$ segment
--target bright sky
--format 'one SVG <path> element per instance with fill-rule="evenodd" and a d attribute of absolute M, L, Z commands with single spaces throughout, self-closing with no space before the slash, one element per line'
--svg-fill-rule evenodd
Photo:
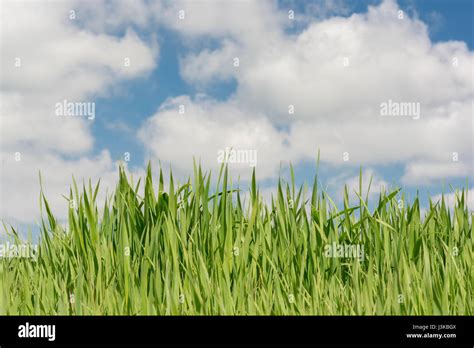
<path fill-rule="evenodd" d="M 372 189 L 375 198 L 381 187 L 403 187 L 412 198 L 418 190 L 424 198 L 466 186 L 470 187 L 470 205 L 474 208 L 473 170 L 473 2 L 468 0 L 370 1 L 323 0 L 319 1 L 213 1 L 209 0 L 193 1 L 1 1 L 1 136 L 0 219 L 24 229 L 39 220 L 39 170 L 43 179 L 43 186 L 55 213 L 63 220 L 67 215 L 67 203 L 61 194 L 68 194 L 73 174 L 77 181 L 100 178 L 104 188 L 114 188 L 118 161 L 125 160 L 130 171 L 136 176 L 142 175 L 148 160 L 157 169 L 160 162 L 182 180 L 192 173 L 193 157 L 200 159 L 206 170 L 219 168 L 218 152 L 229 148 L 257 152 L 256 171 L 265 195 L 269 196 L 279 175 L 287 176 L 290 161 L 295 167 L 298 182 L 312 184 L 317 151 L 321 151 L 320 182 L 338 202 L 345 183 L 352 190 L 357 188 L 359 168 L 363 168 L 364 186 L 373 176 Z M 94 105 L 94 116 L 58 114 L 57 104 L 66 102 Z M 252 170 L 248 162 L 229 165 L 235 179 L 240 175 L 244 186 Z"/>

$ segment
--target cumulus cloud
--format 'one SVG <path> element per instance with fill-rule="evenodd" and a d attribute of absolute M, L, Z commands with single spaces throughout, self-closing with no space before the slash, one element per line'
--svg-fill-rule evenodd
<path fill-rule="evenodd" d="M 384 190 L 387 194 L 391 186 L 377 174 L 372 168 L 368 168 L 362 171 L 362 181 L 360 181 L 360 175 L 351 176 L 348 172 L 343 173 L 329 180 L 328 185 L 329 189 L 335 192 L 334 198 L 341 202 L 344 198 L 345 188 L 346 186 L 350 202 L 359 202 L 359 193 L 364 199 L 368 195 L 369 200 L 379 195 Z M 362 194 L 360 191 L 360 182 L 362 182 Z"/>
<path fill-rule="evenodd" d="M 209 36 L 215 38 L 231 38 L 237 41 L 259 46 L 262 40 L 257 34 L 264 32 L 268 34 L 267 38 L 280 34 L 286 20 L 286 13 L 279 11 L 276 1 L 209 1 L 178 0 L 174 1 L 159 1 L 152 4 L 150 9 L 155 22 L 189 37 L 194 38 L 202 36 Z"/>
<path fill-rule="evenodd" d="M 277 1 L 223 1 L 201 2 L 179 1 L 7 2 L 2 5 L 1 153 L 2 157 L 2 188 L 0 216 L 21 221 L 34 211 L 37 199 L 20 200 L 38 185 L 37 171 L 42 170 L 49 196 L 61 197 L 72 172 L 112 182 L 115 165 L 107 151 L 95 151 L 90 119 L 81 118 L 61 118 L 54 115 L 54 104 L 63 100 L 92 101 L 98 96 L 106 96 L 117 82 L 145 75 L 157 66 L 159 47 L 154 41 L 145 42 L 137 32 L 149 30 L 150 38 L 157 26 L 177 32 L 188 50 L 179 57 L 182 79 L 201 93 L 221 82 L 236 81 L 236 91 L 227 100 L 215 100 L 206 95 L 178 96 L 168 99 L 142 126 L 137 135 L 149 156 L 170 164 L 183 175 L 191 173 L 193 156 L 198 157 L 206 168 L 217 168 L 218 151 L 229 148 L 257 151 L 257 173 L 261 179 L 275 177 L 281 163 L 312 160 L 319 148 L 324 162 L 340 166 L 347 151 L 349 164 L 374 167 L 380 164 L 402 165 L 406 169 L 400 181 L 407 185 L 434 183 L 441 178 L 473 176 L 472 110 L 474 93 L 472 87 L 474 55 L 462 41 L 431 42 L 426 24 L 405 14 L 401 20 L 396 1 L 386 0 L 362 13 L 344 17 L 327 17 L 331 14 L 348 15 L 347 1 L 325 1 L 322 7 L 309 9 L 303 20 L 305 27 L 294 27 L 288 16 L 288 4 L 279 8 Z M 381 116 L 381 104 L 390 100 L 399 103 L 419 103 L 421 112 L 418 120 L 411 116 Z M 231 169 L 234 176 L 248 177 L 252 168 L 246 163 L 232 163 Z M 354 183 L 355 178 L 340 175 L 339 180 Z M 387 184 L 377 175 L 374 187 Z M 70 20 L 70 10 L 75 10 L 76 20 Z M 364 180 L 376 171 L 365 171 Z M 124 58 L 129 58 L 130 66 L 124 67 Z M 17 151 L 23 158 L 14 162 Z M 457 153 L 458 161 L 453 162 L 453 153 Z M 18 57 L 22 67 L 15 67 Z"/>
<path fill-rule="evenodd" d="M 2 44 L 1 57 L 2 82 L 1 87 L 1 169 L 0 216 L 4 221 L 26 223 L 38 217 L 39 171 L 43 174 L 43 184 L 54 209 L 58 211 L 58 218 L 65 218 L 67 203 L 60 195 L 67 194 L 73 173 L 79 182 L 84 178 L 103 178 L 103 183 L 113 185 L 112 178 L 117 169 L 107 150 L 97 153 L 91 131 L 91 120 L 84 117 L 58 117 L 55 112 L 56 103 L 66 100 L 72 102 L 95 102 L 95 97 L 107 95 L 115 83 L 143 75 L 155 68 L 159 49 L 154 42 L 145 42 L 131 29 L 126 29 L 121 36 L 91 30 L 81 19 L 90 4 L 76 1 L 50 2 L 19 2 L 7 1 L 1 5 Z M 128 18 L 122 10 L 122 17 L 116 20 L 124 22 L 135 13 L 129 11 Z M 99 2 L 95 8 L 101 13 Z M 130 64 L 125 64 L 126 58 Z"/>
<path fill-rule="evenodd" d="M 402 182 L 409 185 L 422 185 L 431 184 L 437 182 L 440 178 L 457 177 L 465 178 L 470 176 L 472 172 L 472 169 L 464 163 L 455 161 L 442 163 L 438 162 L 432 162 L 421 161 L 417 162 L 413 162 L 409 163 L 402 178 Z"/>
<path fill-rule="evenodd" d="M 435 43 L 431 41 L 426 24 L 405 14 L 401 17 L 396 1 L 387 0 L 376 6 L 369 6 L 367 13 L 354 14 L 349 17 L 333 17 L 312 22 L 301 32 L 290 34 L 284 32 L 285 24 L 280 20 L 267 27 L 254 23 L 253 17 L 265 18 L 271 15 L 256 6 L 246 25 L 253 34 L 237 25 L 235 30 L 223 23 L 222 31 L 210 24 L 172 24 L 172 28 L 189 37 L 204 36 L 220 37 L 217 33 L 225 33 L 217 46 L 190 53 L 181 60 L 182 78 L 199 89 L 205 89 L 203 85 L 234 79 L 237 85 L 235 93 L 226 101 L 219 103 L 232 109 L 243 110 L 261 120 L 266 118 L 273 136 L 286 144 L 281 158 L 296 161 L 312 158 L 319 147 L 324 161 L 341 165 L 344 151 L 350 154 L 350 163 L 357 165 L 397 164 L 406 166 L 406 173 L 400 180 L 406 184 L 416 184 L 423 173 L 415 168 L 424 161 L 430 163 L 429 179 L 472 175 L 472 102 L 474 95 L 472 87 L 472 70 L 474 56 L 464 42 L 451 41 Z M 415 103 L 420 109 L 420 115 L 381 116 L 381 105 L 390 101 L 397 103 Z M 460 163 L 456 170 L 444 170 L 451 165 L 453 152 L 458 153 Z M 273 17 L 281 19 L 286 12 L 267 6 Z M 212 11 L 220 11 L 221 18 L 226 18 L 229 12 L 218 6 Z M 163 133 L 164 125 L 156 122 L 156 131 Z M 193 134 L 197 137 L 206 131 L 198 127 Z M 166 138 L 174 138 L 172 129 L 167 128 Z M 239 57 L 240 66 L 235 67 L 232 60 Z M 190 12 L 196 15 L 196 8 L 191 7 Z M 186 10 L 188 3 L 179 5 Z M 167 150 L 161 146 L 160 154 Z M 294 114 L 289 113 L 290 107 L 294 109 Z M 233 127 L 230 123 L 222 127 Z M 239 18 L 237 9 L 233 9 Z"/>
<path fill-rule="evenodd" d="M 82 180 L 90 178 L 94 184 L 101 178 L 102 187 L 115 188 L 116 167 L 107 150 L 98 155 L 89 157 L 84 156 L 74 160 L 68 160 L 51 153 L 40 154 L 32 152 L 23 153 L 20 161 L 16 161 L 14 156 L 4 156 L 2 164 L 4 168 L 2 182 L 8 182 L 8 185 L 2 185 L 2 218 L 10 222 L 26 223 L 39 220 L 40 173 L 43 181 L 44 192 L 54 210 L 55 215 L 64 219 L 67 215 L 68 202 L 62 195 L 69 196 L 69 191 L 74 177 L 79 180 L 78 185 L 82 186 Z"/>
<path fill-rule="evenodd" d="M 220 167 L 219 158 L 219 151 L 233 150 L 240 151 L 256 151 L 256 164 L 259 178 L 273 177 L 277 172 L 280 163 L 291 158 L 285 143 L 285 134 L 277 130 L 264 115 L 251 112 L 229 102 L 221 104 L 202 95 L 193 100 L 186 96 L 181 96 L 169 100 L 145 123 L 140 131 L 139 136 L 151 157 L 159 159 L 164 163 L 172 164 L 173 169 L 184 174 L 189 174 L 193 161 L 193 156 L 202 163 L 206 169 L 216 169 Z M 230 169 L 236 176 L 240 174 L 247 181 L 253 168 L 249 157 L 233 162 L 229 160 Z"/>
<path fill-rule="evenodd" d="M 448 193 L 444 195 L 445 204 L 453 211 L 454 208 L 456 204 L 461 197 L 461 196 L 460 192 L 451 192 L 453 193 Z M 466 199 L 468 210 L 472 212 L 474 211 L 474 188 L 469 188 L 471 189 L 466 190 L 467 195 Z M 433 199 L 432 199 L 434 203 L 439 202 L 441 202 L 442 198 L 442 194 L 441 194 L 434 196 Z"/>

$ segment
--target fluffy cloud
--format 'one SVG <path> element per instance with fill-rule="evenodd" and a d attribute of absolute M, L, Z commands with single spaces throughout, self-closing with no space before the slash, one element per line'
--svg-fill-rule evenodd
<path fill-rule="evenodd" d="M 278 10 L 277 3 L 273 1 L 209 1 L 177 0 L 175 1 L 159 1 L 152 4 L 151 9 L 154 21 L 171 29 L 183 34 L 188 37 L 195 38 L 201 36 L 209 36 L 215 38 L 228 38 L 249 44 L 253 43 L 257 46 L 261 44 L 262 38 L 255 34 L 268 33 L 267 39 L 282 32 L 286 18 L 286 14 Z"/>
<path fill-rule="evenodd" d="M 66 160 L 60 156 L 49 153 L 40 154 L 33 152 L 22 153 L 21 160 L 17 162 L 14 156 L 4 156 L 2 164 L 4 168 L 2 183 L 8 182 L 8 185 L 2 185 L 2 209 L 1 214 L 2 218 L 9 222 L 28 223 L 33 220 L 38 221 L 39 215 L 40 174 L 43 181 L 44 192 L 56 215 L 60 218 L 65 218 L 67 214 L 68 203 L 62 194 L 68 197 L 73 175 L 78 181 L 78 185 L 82 185 L 82 178 L 91 179 L 94 184 L 101 178 L 101 185 L 105 188 L 114 188 L 117 171 L 108 151 L 104 151 L 97 156 L 83 157 L 73 160 Z"/>
<path fill-rule="evenodd" d="M 199 89 L 206 89 L 202 85 L 234 79 L 237 83 L 236 92 L 225 102 L 220 102 L 222 108 L 230 108 L 233 112 L 246 111 L 248 120 L 256 114 L 259 120 L 266 118 L 272 127 L 267 127 L 273 138 L 280 139 L 275 146 L 286 143 L 279 158 L 297 161 L 312 158 L 319 147 L 325 161 L 341 165 L 344 151 L 350 154 L 350 163 L 360 165 L 401 164 L 406 166 L 406 174 L 400 179 L 406 184 L 417 184 L 421 179 L 422 171 L 416 169 L 423 162 L 430 163 L 429 172 L 425 171 L 425 178 L 432 179 L 472 175 L 472 102 L 474 95 L 472 86 L 474 55 L 463 42 L 449 42 L 433 43 L 423 22 L 406 14 L 401 19 L 398 5 L 393 1 L 388 0 L 377 6 L 369 7 L 367 13 L 353 15 L 347 18 L 335 17 L 314 22 L 301 32 L 294 34 L 284 34 L 283 12 L 267 6 L 267 11 L 274 11 L 271 16 L 279 19 L 267 27 L 255 23 L 254 18 L 266 18 L 270 14 L 257 7 L 253 8 L 245 29 L 238 25 L 233 29 L 232 20 L 226 21 L 221 30 L 210 24 L 173 24 L 172 28 L 189 37 L 199 35 L 217 37 L 225 32 L 216 48 L 192 52 L 181 60 L 181 69 L 184 79 Z M 415 103 L 421 108 L 419 117 L 381 116 L 381 104 L 391 101 L 398 103 Z M 155 130 L 171 139 L 175 138 L 172 129 L 155 121 Z M 222 118 L 218 131 L 228 135 L 230 125 Z M 452 165 L 452 152 L 458 152 L 460 164 L 455 170 Z M 198 126 L 193 133 L 194 137 L 200 138 L 207 130 Z M 226 19 L 226 10 L 218 6 L 209 15 L 216 16 L 216 10 Z M 235 67 L 232 60 L 239 57 L 240 67 Z M 294 116 L 288 113 L 290 105 L 294 107 Z M 153 151 L 156 143 L 145 144 Z M 207 18 L 205 14 L 199 12 L 199 19 Z M 232 134 L 238 137 L 239 131 L 236 127 Z M 160 155 L 168 150 L 160 147 Z M 189 10 L 196 16 L 196 7 Z M 234 8 L 236 18 L 242 18 Z M 180 3 L 187 13 L 188 7 Z"/>
<path fill-rule="evenodd" d="M 277 130 L 266 117 L 240 108 L 232 103 L 220 103 L 209 99 L 204 96 L 198 96 L 194 101 L 186 96 L 180 96 L 167 101 L 146 123 L 140 131 L 139 136 L 148 150 L 151 157 L 159 159 L 164 163 L 172 164 L 173 169 L 184 175 L 189 174 L 193 161 L 193 156 L 202 163 L 206 169 L 219 169 L 219 152 L 228 150 L 229 156 L 232 150 L 239 151 L 249 151 L 249 157 L 234 162 L 229 158 L 230 169 L 235 175 L 242 174 L 244 180 L 248 180 L 253 169 L 250 160 L 253 155 L 252 151 L 256 151 L 256 162 L 259 178 L 273 177 L 277 172 L 280 162 L 291 158 L 285 143 L 285 134 Z"/>
<path fill-rule="evenodd" d="M 232 1 L 200 2 L 180 0 L 171 2 L 124 1 L 64 2 L 7 2 L 2 5 L 2 99 L 1 126 L 2 185 L 0 217 L 11 220 L 26 221 L 35 210 L 37 199 L 20 199 L 38 193 L 38 169 L 43 173 L 45 190 L 57 205 L 61 204 L 72 173 L 78 177 L 103 177 L 105 182 L 113 182 L 115 165 L 107 151 L 95 152 L 90 120 L 83 118 L 62 118 L 54 116 L 54 104 L 65 99 L 72 101 L 93 101 L 98 96 L 106 96 L 117 82 L 144 75 L 156 67 L 159 50 L 156 43 L 142 41 L 136 29 L 154 31 L 158 25 L 177 32 L 189 49 L 179 60 L 182 78 L 199 91 L 206 92 L 208 87 L 223 81 L 236 81 L 236 91 L 228 99 L 219 101 L 201 95 L 170 98 L 144 123 L 138 134 L 149 156 L 170 164 L 183 175 L 190 173 L 193 155 L 199 157 L 206 168 L 216 168 L 218 151 L 228 148 L 257 150 L 257 173 L 261 179 L 276 176 L 281 162 L 311 160 L 320 148 L 323 161 L 336 165 L 343 165 L 343 152 L 349 152 L 349 164 L 375 167 L 379 164 L 400 164 L 406 167 L 400 182 L 409 185 L 433 183 L 441 178 L 464 177 L 473 174 L 472 70 L 474 55 L 463 42 L 431 42 L 426 24 L 406 15 L 400 20 L 398 6 L 391 0 L 349 17 L 304 16 L 302 30 L 288 19 L 287 6 L 279 9 L 276 1 Z M 421 118 L 380 116 L 380 105 L 386 101 L 420 103 Z M 325 1 L 320 13 L 348 13 L 343 1 Z M 230 165 L 234 175 L 247 177 L 252 168 L 247 163 Z M 352 183 L 356 179 L 341 175 L 340 180 Z M 15 152 L 20 152 L 23 160 L 14 162 Z M 70 20 L 70 10 L 75 10 L 76 20 Z M 124 68 L 124 58 L 129 58 L 131 65 Z M 459 162 L 453 162 L 453 151 L 458 154 Z M 21 67 L 15 67 L 16 58 L 21 58 Z M 374 184 L 387 184 L 379 177 Z M 184 106 L 185 113 L 179 114 L 180 104 Z M 289 105 L 294 107 L 294 114 L 289 114 Z M 234 65 L 234 58 L 239 58 L 239 66 Z M 184 19 L 178 18 L 184 9 Z"/>
<path fill-rule="evenodd" d="M 360 175 L 351 176 L 347 173 L 343 173 L 329 180 L 328 185 L 329 189 L 335 192 L 335 196 L 333 198 L 343 202 L 344 197 L 345 187 L 347 187 L 348 195 L 350 202 L 358 202 L 359 198 L 357 194 L 360 194 Z M 369 200 L 380 194 L 380 192 L 384 191 L 388 193 L 391 186 L 384 180 L 371 168 L 367 168 L 362 173 L 362 192 L 361 196 L 365 199 L 368 193 Z"/>
<path fill-rule="evenodd" d="M 461 197 L 459 192 L 452 192 L 454 193 L 449 193 L 444 195 L 444 199 L 446 204 L 453 212 L 455 205 L 460 197 Z M 470 189 L 466 191 L 467 195 L 467 206 L 469 210 L 469 211 L 474 212 L 474 189 L 470 188 L 472 189 Z M 433 201 L 434 203 L 439 202 L 441 202 L 442 197 L 442 193 L 433 197 Z"/>
<path fill-rule="evenodd" d="M 120 36 L 93 31 L 81 18 L 87 11 L 88 5 L 78 1 L 54 2 L 16 2 L 8 1 L 1 5 L 2 40 L 1 63 L 2 78 L 1 93 L 1 169 L 0 216 L 4 221 L 26 223 L 38 217 L 39 171 L 43 174 L 43 186 L 59 218 L 65 218 L 67 203 L 61 195 L 67 194 L 73 173 L 79 182 L 84 178 L 103 178 L 104 186 L 113 186 L 116 167 L 107 150 L 94 154 L 94 139 L 91 132 L 91 121 L 84 117 L 58 117 L 55 113 L 56 103 L 66 100 L 73 102 L 94 102 L 96 97 L 106 95 L 116 82 L 141 76 L 155 68 L 159 46 L 141 40 L 133 30 L 128 29 Z M 122 8 L 122 23 L 135 14 L 132 10 L 126 17 Z M 96 8 L 100 16 L 100 4 L 96 4 Z M 129 67 L 124 64 L 126 58 L 130 61 Z M 71 9 L 76 17 L 71 19 Z M 123 2 L 123 6 L 130 2 Z"/>
<path fill-rule="evenodd" d="M 472 172 L 472 168 L 465 164 L 465 163 L 453 161 L 450 162 L 446 161 L 444 163 L 420 161 L 418 162 L 413 162 L 409 163 L 402 179 L 403 183 L 411 185 L 423 185 L 435 183 L 441 178 L 456 177 L 469 177 Z"/>
<path fill-rule="evenodd" d="M 343 152 L 349 152 L 349 163 L 362 164 L 387 164 L 408 162 L 407 171 L 403 182 L 410 183 L 408 169 L 422 161 L 440 165 L 437 167 L 431 167 L 432 171 L 424 173 L 433 177 L 442 176 L 449 173 L 445 171 L 437 171 L 443 166 L 448 166 L 453 163 L 453 153 L 458 152 L 459 167 L 470 168 L 472 149 L 471 107 L 467 105 L 450 104 L 445 107 L 429 112 L 427 116 L 416 121 L 411 118 L 371 116 L 365 116 L 354 111 L 354 116 L 348 115 L 344 121 L 320 120 L 313 122 L 298 121 L 293 124 L 291 135 L 291 143 L 295 151 L 308 157 L 314 153 L 310 150 L 316 147 L 320 148 L 324 160 L 334 164 L 341 164 L 343 160 Z M 466 171 L 453 171 L 449 172 L 458 176 L 466 175 Z"/>

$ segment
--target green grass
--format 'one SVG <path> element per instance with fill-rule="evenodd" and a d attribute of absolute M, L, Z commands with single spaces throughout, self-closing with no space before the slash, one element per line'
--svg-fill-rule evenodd
<path fill-rule="evenodd" d="M 295 187 L 293 169 L 289 184 L 281 179 L 270 204 L 264 204 L 253 173 L 246 205 L 241 191 L 234 189 L 226 168 L 221 168 L 216 186 L 211 187 L 211 177 L 195 165 L 193 178 L 183 185 L 175 185 L 171 174 L 165 192 L 162 171 L 156 186 L 152 181 L 152 173 L 149 167 L 144 181 L 133 184 L 122 168 L 114 194 L 99 208 L 95 202 L 100 186 L 84 185 L 80 191 L 74 181 L 68 200 L 76 202 L 69 207 L 67 227 L 60 226 L 42 193 L 43 220 L 37 260 L 22 258 L 0 259 L 0 314 L 15 315 L 54 314 L 87 315 L 218 315 L 411 315 L 446 314 L 473 315 L 473 234 L 472 215 L 467 206 L 466 190 L 458 192 L 455 208 L 450 210 L 443 200 L 432 203 L 422 217 L 418 197 L 411 203 L 398 204 L 403 193 L 398 190 L 380 194 L 373 209 L 368 209 L 368 192 L 359 191 L 356 206 L 350 206 L 346 188 L 342 211 L 318 186 L 316 176 L 311 193 L 304 187 Z M 353 244 L 363 247 L 364 259 L 325 257 L 325 246 L 334 242 L 343 245 Z M 8 234 L 19 243 L 18 233 L 9 226 Z"/>

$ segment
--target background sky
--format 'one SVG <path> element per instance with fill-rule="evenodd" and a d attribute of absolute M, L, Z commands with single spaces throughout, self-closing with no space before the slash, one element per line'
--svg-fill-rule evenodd
<path fill-rule="evenodd" d="M 118 163 L 129 153 L 128 169 L 136 177 L 141 176 L 148 161 L 157 169 L 160 163 L 182 180 L 192 173 L 193 157 L 200 159 L 205 169 L 217 171 L 217 150 L 228 147 L 257 150 L 257 174 L 267 200 L 279 175 L 287 176 L 289 162 L 295 166 L 298 182 L 312 184 L 318 148 L 321 154 L 320 183 L 339 202 L 344 184 L 357 190 L 359 169 L 362 165 L 365 188 L 372 176 L 373 199 L 381 188 L 402 187 L 411 199 L 419 192 L 426 207 L 428 194 L 437 200 L 442 192 L 447 193 L 452 205 L 454 189 L 468 186 L 470 191 L 469 206 L 474 210 L 473 167 L 473 4 L 470 0 L 302 1 L 180 1 L 1 1 L 1 22 L 0 219 L 25 231 L 39 220 L 39 171 L 43 180 L 43 187 L 55 213 L 62 219 L 67 218 L 67 201 L 61 196 L 68 193 L 73 174 L 77 181 L 101 179 L 103 190 L 114 188 Z M 380 104 L 388 101 L 421 103 L 421 118 L 380 116 Z M 95 102 L 95 118 L 55 116 L 55 104 L 66 100 L 74 102 Z M 230 167 L 234 179 L 240 175 L 242 184 L 249 179 L 252 168 L 247 164 L 235 164 Z M 294 114 L 288 114 L 288 105 L 294 105 Z M 234 58 L 239 58 L 239 67 L 234 66 Z M 184 105 L 184 114 L 177 112 Z"/>

